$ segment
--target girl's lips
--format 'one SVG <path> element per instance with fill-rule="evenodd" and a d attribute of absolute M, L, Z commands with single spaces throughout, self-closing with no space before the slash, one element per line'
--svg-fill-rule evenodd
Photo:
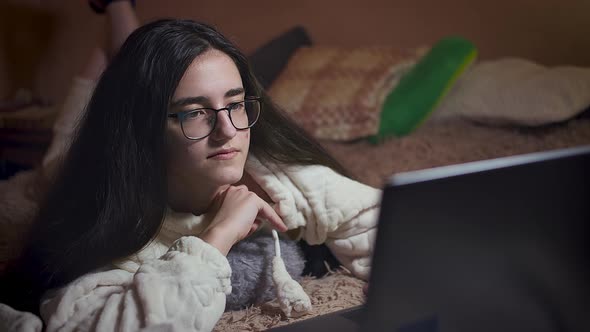
<path fill-rule="evenodd" d="M 229 149 L 227 150 L 222 150 L 214 153 L 207 157 L 209 158 L 207 159 L 224 160 L 228 160 L 233 158 L 237 155 L 238 151 L 239 150 L 233 149 Z"/>

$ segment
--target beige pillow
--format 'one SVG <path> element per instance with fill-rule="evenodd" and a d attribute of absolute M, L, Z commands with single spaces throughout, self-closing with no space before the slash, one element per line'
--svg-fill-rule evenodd
<path fill-rule="evenodd" d="M 289 61 L 287 66 L 269 90 L 270 96 L 301 126 L 317 139 L 344 140 L 351 140 L 375 134 L 378 130 L 381 108 L 387 96 L 402 75 L 425 53 L 426 49 L 410 50 L 405 51 L 392 47 L 357 47 L 353 48 L 339 47 L 313 46 L 299 49 Z"/>
<path fill-rule="evenodd" d="M 590 68 L 568 66 L 546 67 L 524 59 L 514 58 L 505 58 L 496 60 L 480 62 L 459 78 L 449 95 L 444 99 L 428 121 L 452 117 L 459 117 L 481 123 L 495 125 L 537 126 L 564 121 L 574 117 L 590 106 Z"/>

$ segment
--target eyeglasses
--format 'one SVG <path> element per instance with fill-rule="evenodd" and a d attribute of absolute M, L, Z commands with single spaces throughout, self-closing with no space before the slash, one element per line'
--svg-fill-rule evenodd
<path fill-rule="evenodd" d="M 230 121 L 236 130 L 244 130 L 252 127 L 258 119 L 261 111 L 261 104 L 258 97 L 248 97 L 243 101 L 232 103 L 226 107 L 218 109 L 206 108 L 201 108 L 173 113 L 168 113 L 168 118 L 178 118 L 180 122 L 182 131 L 186 138 L 192 140 L 200 140 L 210 135 L 215 128 L 219 112 L 226 110 L 228 113 Z"/>

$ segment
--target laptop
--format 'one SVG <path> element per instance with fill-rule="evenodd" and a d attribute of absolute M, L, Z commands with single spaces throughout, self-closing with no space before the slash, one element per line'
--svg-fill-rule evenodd
<path fill-rule="evenodd" d="M 271 331 L 397 331 L 401 332 L 524 331 L 590 331 L 590 145 L 574 148 L 522 155 L 397 174 L 390 179 L 384 189 L 366 305 L 316 317 L 275 329 Z"/>

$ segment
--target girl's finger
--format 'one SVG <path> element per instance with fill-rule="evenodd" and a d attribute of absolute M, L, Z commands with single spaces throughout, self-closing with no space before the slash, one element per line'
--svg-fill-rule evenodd
<path fill-rule="evenodd" d="M 288 230 L 287 226 L 284 223 L 280 217 L 269 204 L 260 198 L 259 199 L 259 216 L 260 216 L 268 220 L 271 225 L 279 231 L 283 232 Z"/>

